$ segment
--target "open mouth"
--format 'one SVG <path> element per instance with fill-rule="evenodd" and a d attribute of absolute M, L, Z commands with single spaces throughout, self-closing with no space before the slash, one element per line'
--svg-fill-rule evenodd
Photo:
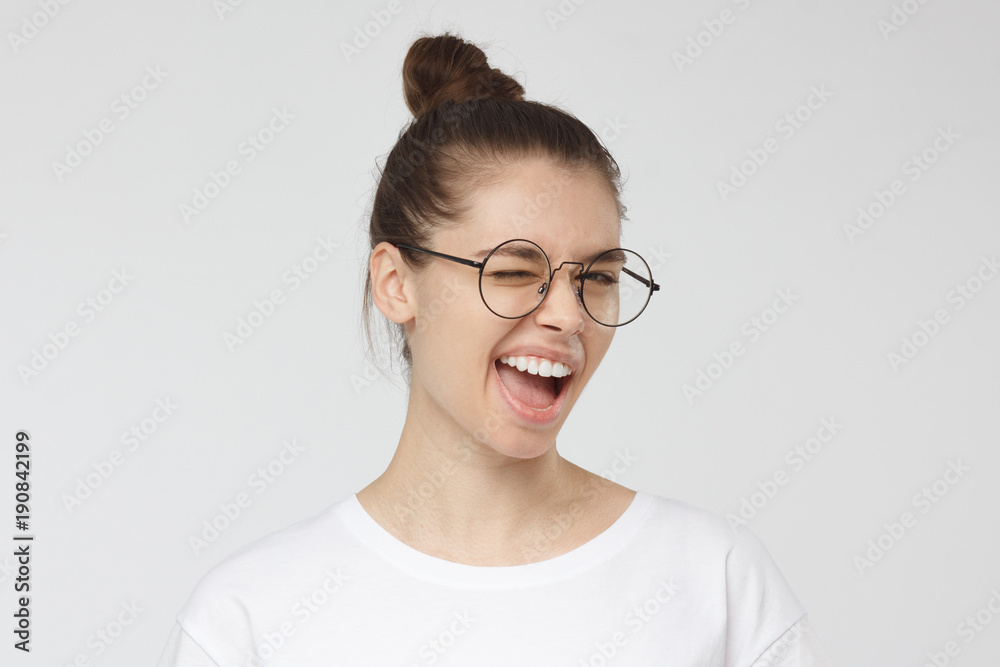
<path fill-rule="evenodd" d="M 531 421 L 546 421 L 555 417 L 564 401 L 572 370 L 560 364 L 536 357 L 523 357 L 509 358 L 505 356 L 494 361 L 494 365 L 503 395 L 517 412 Z"/>

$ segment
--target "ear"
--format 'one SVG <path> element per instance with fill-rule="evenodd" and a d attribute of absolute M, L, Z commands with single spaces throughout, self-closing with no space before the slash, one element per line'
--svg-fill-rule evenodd
<path fill-rule="evenodd" d="M 412 289 L 414 275 L 405 264 L 397 247 L 387 242 L 381 242 L 373 250 L 369 264 L 372 283 L 372 295 L 374 304 L 391 321 L 402 324 L 410 321 L 415 317 L 416 309 L 415 293 Z"/>

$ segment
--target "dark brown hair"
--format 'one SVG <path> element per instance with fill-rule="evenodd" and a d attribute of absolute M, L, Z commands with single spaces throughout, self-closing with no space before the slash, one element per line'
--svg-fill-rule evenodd
<path fill-rule="evenodd" d="M 405 102 L 415 117 L 401 132 L 397 142 L 387 156 L 371 205 L 369 243 L 372 250 L 381 242 L 427 247 L 435 229 L 459 223 L 468 206 L 464 193 L 499 179 L 507 166 L 527 158 L 545 157 L 560 167 L 574 171 L 591 170 L 604 177 L 618 207 L 620 219 L 625 219 L 625 207 L 621 201 L 622 180 L 618 164 L 597 137 L 579 118 L 552 106 L 524 99 L 524 89 L 513 78 L 489 66 L 483 50 L 457 36 L 448 33 L 416 39 L 404 59 L 402 76 Z M 384 372 L 372 353 L 373 310 L 371 274 L 366 260 L 362 318 L 372 366 Z M 390 339 L 401 351 L 407 384 L 412 370 L 412 357 L 403 325 L 386 320 Z M 432 258 L 428 254 L 399 249 L 404 260 L 415 269 L 423 268 Z"/>

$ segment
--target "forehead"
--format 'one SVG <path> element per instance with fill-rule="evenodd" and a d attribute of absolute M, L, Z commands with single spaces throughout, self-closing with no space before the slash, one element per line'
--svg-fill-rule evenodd
<path fill-rule="evenodd" d="M 461 248 L 468 257 L 481 259 L 500 243 L 515 238 L 523 238 L 535 242 L 554 258 L 566 259 L 568 254 L 578 261 L 619 244 L 621 229 L 617 206 L 609 185 L 601 175 L 591 170 L 582 171 L 568 170 L 545 159 L 533 159 L 515 163 L 504 169 L 492 183 L 475 188 L 466 197 L 466 209 L 463 222 L 446 230 L 436 239 L 455 249 Z"/>

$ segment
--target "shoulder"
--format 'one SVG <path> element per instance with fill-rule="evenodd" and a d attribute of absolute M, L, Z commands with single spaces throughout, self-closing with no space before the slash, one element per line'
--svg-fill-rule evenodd
<path fill-rule="evenodd" d="M 640 540 L 645 548 L 668 556 L 673 563 L 685 564 L 694 570 L 718 578 L 734 597 L 759 598 L 765 594 L 774 597 L 776 603 L 796 609 L 800 606 L 764 542 L 742 522 L 732 522 L 721 514 L 687 502 L 654 494 L 647 494 L 649 499 Z"/>
<path fill-rule="evenodd" d="M 338 502 L 311 516 L 299 520 L 285 527 L 250 541 L 223 558 L 208 570 L 198 584 L 198 588 L 217 589 L 243 589 L 267 582 L 269 577 L 279 571 L 284 574 L 306 560 L 313 549 L 336 541 L 339 533 L 336 514 L 340 503 Z"/>
<path fill-rule="evenodd" d="M 806 613 L 804 608 L 761 539 L 742 522 L 731 522 L 727 517 L 684 501 L 653 495 L 650 500 L 641 540 L 642 548 L 655 553 L 657 560 L 666 563 L 665 568 L 676 573 L 680 588 L 689 587 L 703 600 L 725 618 L 725 637 L 727 653 L 735 659 L 725 664 L 749 664 Z"/>
<path fill-rule="evenodd" d="M 177 615 L 177 619 L 184 630 L 220 664 L 232 659 L 230 646 L 251 646 L 254 628 L 275 626 L 287 616 L 289 608 L 302 594 L 320 588 L 334 592 L 344 578 L 340 568 L 351 549 L 351 541 L 339 516 L 340 501 L 313 515 L 247 543 L 222 559 L 206 571 Z"/>
<path fill-rule="evenodd" d="M 691 546 L 725 553 L 732 549 L 740 539 L 744 539 L 749 530 L 741 526 L 734 527 L 720 514 L 689 502 L 652 493 L 644 493 L 648 498 L 648 507 L 646 511 L 646 530 L 656 532 L 670 539 L 682 539 Z"/>

